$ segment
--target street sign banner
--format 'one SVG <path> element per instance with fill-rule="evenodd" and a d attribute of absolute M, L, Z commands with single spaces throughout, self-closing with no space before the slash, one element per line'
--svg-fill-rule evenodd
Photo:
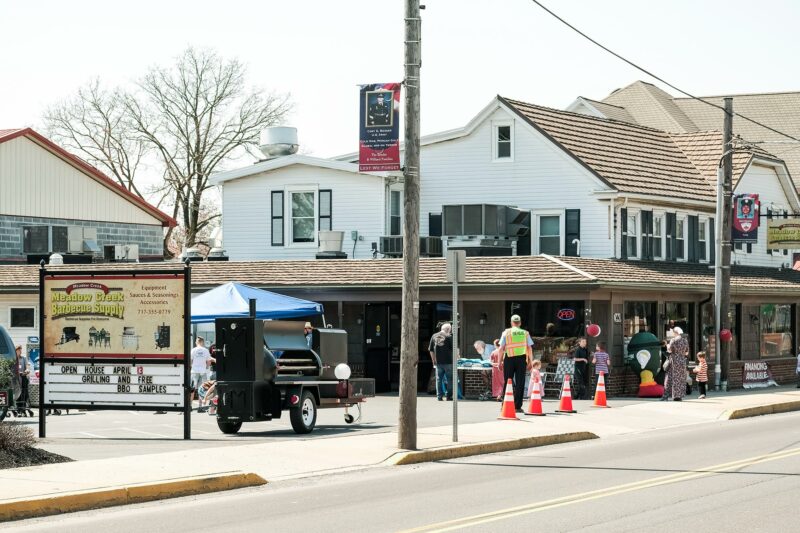
<path fill-rule="evenodd" d="M 400 83 L 383 83 L 381 84 L 369 84 L 360 86 L 359 167 L 359 172 L 382 171 L 400 171 L 399 127 Z"/>
<path fill-rule="evenodd" d="M 751 194 L 743 193 L 734 196 L 732 206 L 733 211 L 732 216 L 732 241 L 740 243 L 753 243 L 757 242 L 759 222 L 759 210 L 760 206 L 758 194 Z"/>
<path fill-rule="evenodd" d="M 800 222 L 782 218 L 775 218 L 768 220 L 767 231 L 767 249 L 796 249 L 800 248 Z"/>

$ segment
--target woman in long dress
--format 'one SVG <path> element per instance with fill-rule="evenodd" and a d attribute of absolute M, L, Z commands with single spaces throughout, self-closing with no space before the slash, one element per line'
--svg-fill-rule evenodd
<path fill-rule="evenodd" d="M 689 352 L 689 346 L 688 342 L 682 335 L 682 330 L 676 326 L 673 330 L 674 336 L 668 346 L 669 355 L 668 359 L 669 363 L 669 367 L 666 372 L 665 389 L 665 393 L 675 401 L 681 401 L 685 394 L 686 390 L 687 357 Z"/>
<path fill-rule="evenodd" d="M 495 339 L 494 342 L 495 350 L 490 354 L 490 359 L 492 366 L 492 396 L 498 401 L 502 401 L 503 397 L 504 378 L 504 373 L 502 361 L 502 351 L 499 347 L 499 339 Z"/>

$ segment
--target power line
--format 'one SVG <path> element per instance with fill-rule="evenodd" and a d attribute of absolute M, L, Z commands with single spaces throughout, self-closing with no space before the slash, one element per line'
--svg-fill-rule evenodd
<path fill-rule="evenodd" d="M 592 43 L 626 63 L 654 79 L 655 79 L 678 92 L 692 99 L 696 100 L 720 110 L 725 111 L 723 107 L 693 95 L 679 88 L 610 49 L 586 34 L 571 24 L 549 9 L 537 0 L 530 0 L 535 4 L 562 23 Z M 739 113 L 734 112 L 733 114 L 743 119 L 787 138 L 800 142 L 800 139 L 769 126 Z"/>

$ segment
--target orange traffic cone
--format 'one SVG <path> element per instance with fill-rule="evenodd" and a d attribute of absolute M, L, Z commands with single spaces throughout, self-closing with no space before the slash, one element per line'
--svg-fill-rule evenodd
<path fill-rule="evenodd" d="M 604 372 L 600 371 L 599 378 L 597 384 L 593 407 L 599 407 L 608 408 L 607 401 L 605 386 L 604 376 Z"/>
<path fill-rule="evenodd" d="M 512 380 L 508 378 L 500 415 L 497 419 L 508 420 L 519 420 L 516 415 L 513 391 L 513 387 Z"/>
<path fill-rule="evenodd" d="M 527 415 L 534 416 L 546 416 L 542 409 L 542 402 L 541 398 L 540 389 L 541 384 L 538 378 L 538 376 L 534 376 L 534 382 L 532 390 L 530 397 L 530 402 L 528 412 L 524 413 Z"/>
<path fill-rule="evenodd" d="M 571 391 L 569 380 L 569 376 L 567 373 L 564 378 L 560 401 L 559 409 L 556 410 L 556 412 L 563 413 L 577 413 L 573 408 L 572 402 Z"/>

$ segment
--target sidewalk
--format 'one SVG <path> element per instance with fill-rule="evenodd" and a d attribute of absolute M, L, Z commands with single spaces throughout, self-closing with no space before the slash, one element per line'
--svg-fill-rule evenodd
<path fill-rule="evenodd" d="M 614 400 L 610 400 L 611 409 L 590 408 L 573 415 L 550 415 L 543 417 L 522 417 L 522 421 L 490 421 L 460 425 L 458 445 L 451 442 L 452 428 L 448 426 L 419 429 L 417 451 L 398 450 L 396 431 L 348 435 L 314 440 L 290 440 L 232 446 L 223 446 L 156 454 L 82 461 L 0 471 L 0 520 L 127 503 L 263 484 L 268 482 L 378 466 L 405 464 L 625 434 L 800 409 L 800 390 L 783 388 L 778 390 L 713 396 L 705 400 L 690 399 L 683 402 L 648 402 L 614 408 Z"/>

